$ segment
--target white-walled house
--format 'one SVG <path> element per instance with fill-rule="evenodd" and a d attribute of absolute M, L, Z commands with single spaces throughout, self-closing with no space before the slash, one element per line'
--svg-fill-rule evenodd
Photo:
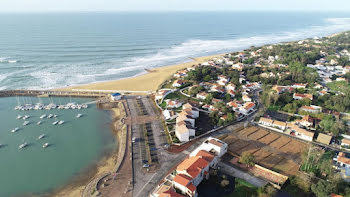
<path fill-rule="evenodd" d="M 203 100 L 205 100 L 209 94 L 205 92 L 201 92 L 197 94 L 196 97 L 197 98 Z"/>
<path fill-rule="evenodd" d="M 308 141 L 312 141 L 314 136 L 314 133 L 298 127 L 299 126 L 293 125 L 291 129 L 292 130 L 291 135 L 305 140 Z"/>
<path fill-rule="evenodd" d="M 182 106 L 183 111 L 188 112 L 190 112 L 191 113 L 193 118 L 197 118 L 199 117 L 199 113 L 198 109 L 194 108 L 191 104 L 187 103 Z"/>
<path fill-rule="evenodd" d="M 190 140 L 190 137 L 194 137 L 195 135 L 195 129 L 190 125 L 189 125 L 184 121 L 180 121 L 180 122 L 176 124 L 175 133 L 176 137 L 182 142 L 186 142 Z"/>
<path fill-rule="evenodd" d="M 189 155 L 192 156 L 197 155 L 197 153 L 201 150 L 203 150 L 214 153 L 219 157 L 221 157 L 227 152 L 228 144 L 220 140 L 215 138 L 210 137 L 206 140 Z"/>
<path fill-rule="evenodd" d="M 259 121 L 259 124 L 266 126 L 272 127 L 273 121 L 272 119 L 261 117 Z"/>
<path fill-rule="evenodd" d="M 272 124 L 272 127 L 277 127 L 279 129 L 284 131 L 285 130 L 287 125 L 286 122 L 278 121 L 279 120 L 274 120 Z"/>

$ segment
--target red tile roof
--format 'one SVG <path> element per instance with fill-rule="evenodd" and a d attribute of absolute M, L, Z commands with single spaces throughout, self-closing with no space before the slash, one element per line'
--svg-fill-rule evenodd
<path fill-rule="evenodd" d="M 198 156 L 194 156 L 196 157 L 191 157 L 187 159 L 186 159 L 181 163 L 178 165 L 177 170 L 180 171 L 185 171 L 193 178 L 197 177 L 201 171 L 203 169 L 209 165 L 209 163 L 204 159 Z"/>
<path fill-rule="evenodd" d="M 215 155 L 213 155 L 213 154 L 209 152 L 204 150 L 201 150 L 195 155 L 201 157 L 207 161 L 210 162 L 214 159 Z"/>

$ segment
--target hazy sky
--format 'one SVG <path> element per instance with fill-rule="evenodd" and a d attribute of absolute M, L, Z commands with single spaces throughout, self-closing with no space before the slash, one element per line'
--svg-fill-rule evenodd
<path fill-rule="evenodd" d="M 350 11 L 350 0 L 0 0 L 0 12 L 41 12 L 64 11 L 177 11 L 181 10 L 186 11 L 198 11 L 209 10 L 213 11 L 232 10 L 345 10 Z"/>

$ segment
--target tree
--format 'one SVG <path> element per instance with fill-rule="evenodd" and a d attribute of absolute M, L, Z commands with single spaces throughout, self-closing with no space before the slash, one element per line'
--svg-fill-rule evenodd
<path fill-rule="evenodd" d="M 213 95 L 211 93 L 209 94 L 208 95 L 205 99 L 204 101 L 206 104 L 210 104 L 213 98 Z"/>
<path fill-rule="evenodd" d="M 240 162 L 249 166 L 254 166 L 255 164 L 255 157 L 252 153 L 245 151 L 247 152 L 243 152 L 239 160 L 239 162 Z"/>
<path fill-rule="evenodd" d="M 312 184 L 311 187 L 312 192 L 318 197 L 329 197 L 331 193 L 332 193 L 335 188 L 335 185 L 330 182 L 328 182 L 324 180 L 320 180 L 316 183 L 318 184 Z"/>

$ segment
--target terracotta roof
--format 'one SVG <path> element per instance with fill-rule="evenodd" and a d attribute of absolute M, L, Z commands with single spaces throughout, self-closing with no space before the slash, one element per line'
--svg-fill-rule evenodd
<path fill-rule="evenodd" d="M 210 162 L 214 159 L 215 155 L 213 155 L 213 154 L 209 152 L 204 150 L 201 150 L 195 155 L 201 157 L 207 161 Z"/>
<path fill-rule="evenodd" d="M 261 117 L 259 121 L 270 123 L 273 123 L 273 120 L 268 118 L 262 117 Z"/>
<path fill-rule="evenodd" d="M 176 193 L 174 189 L 170 186 L 166 185 L 162 185 L 157 192 L 157 193 L 159 196 L 160 197 L 184 197 L 184 196 L 178 193 Z"/>
<path fill-rule="evenodd" d="M 191 182 L 188 186 L 187 184 L 187 187 L 193 194 L 196 190 L 196 188 Z"/>
<path fill-rule="evenodd" d="M 221 147 L 224 145 L 222 142 L 212 139 L 211 138 L 208 142 L 216 146 Z"/>
<path fill-rule="evenodd" d="M 187 176 L 183 174 L 178 174 L 174 177 L 173 181 L 177 183 L 186 187 L 186 186 L 191 182 L 192 178 Z"/>
<path fill-rule="evenodd" d="M 342 141 L 342 143 L 350 145 L 350 140 L 345 138 L 343 138 Z"/>
<path fill-rule="evenodd" d="M 330 144 L 330 142 L 332 138 L 333 137 L 322 133 L 319 133 L 319 134 L 316 141 L 321 142 L 319 143 L 328 144 L 326 145 Z"/>
<path fill-rule="evenodd" d="M 297 132 L 306 136 L 311 137 L 313 138 L 314 134 L 313 132 L 310 132 L 304 129 L 300 128 L 296 126 L 294 126 L 293 129 L 294 130 Z"/>
<path fill-rule="evenodd" d="M 308 98 L 312 100 L 313 97 L 312 94 L 302 94 L 294 93 L 293 96 L 294 97 Z"/>
<path fill-rule="evenodd" d="M 342 195 L 338 195 L 338 194 L 331 193 L 330 196 L 331 197 L 344 197 Z"/>
<path fill-rule="evenodd" d="M 233 101 L 229 101 L 231 102 L 227 103 L 227 105 L 232 107 L 237 108 L 238 106 L 237 102 Z"/>
<path fill-rule="evenodd" d="M 197 177 L 201 171 L 203 169 L 209 165 L 209 163 L 204 159 L 198 156 L 194 156 L 186 159 L 181 163 L 177 166 L 177 170 L 180 171 L 185 171 L 193 178 Z"/>
<path fill-rule="evenodd" d="M 255 105 L 253 102 L 249 102 L 244 105 L 245 110 L 247 110 L 247 111 L 252 108 L 256 106 Z"/>
<path fill-rule="evenodd" d="M 345 157 L 345 155 L 342 151 L 341 154 L 340 152 L 337 158 L 337 161 L 340 162 L 350 165 L 350 158 Z"/>
<path fill-rule="evenodd" d="M 191 124 L 191 122 L 182 120 L 182 121 L 177 122 L 177 126 L 179 127 L 183 125 L 184 125 L 189 129 L 194 129 Z"/>
<path fill-rule="evenodd" d="M 278 121 L 279 120 L 274 120 L 273 124 L 275 125 L 282 126 L 286 126 L 286 122 Z"/>

